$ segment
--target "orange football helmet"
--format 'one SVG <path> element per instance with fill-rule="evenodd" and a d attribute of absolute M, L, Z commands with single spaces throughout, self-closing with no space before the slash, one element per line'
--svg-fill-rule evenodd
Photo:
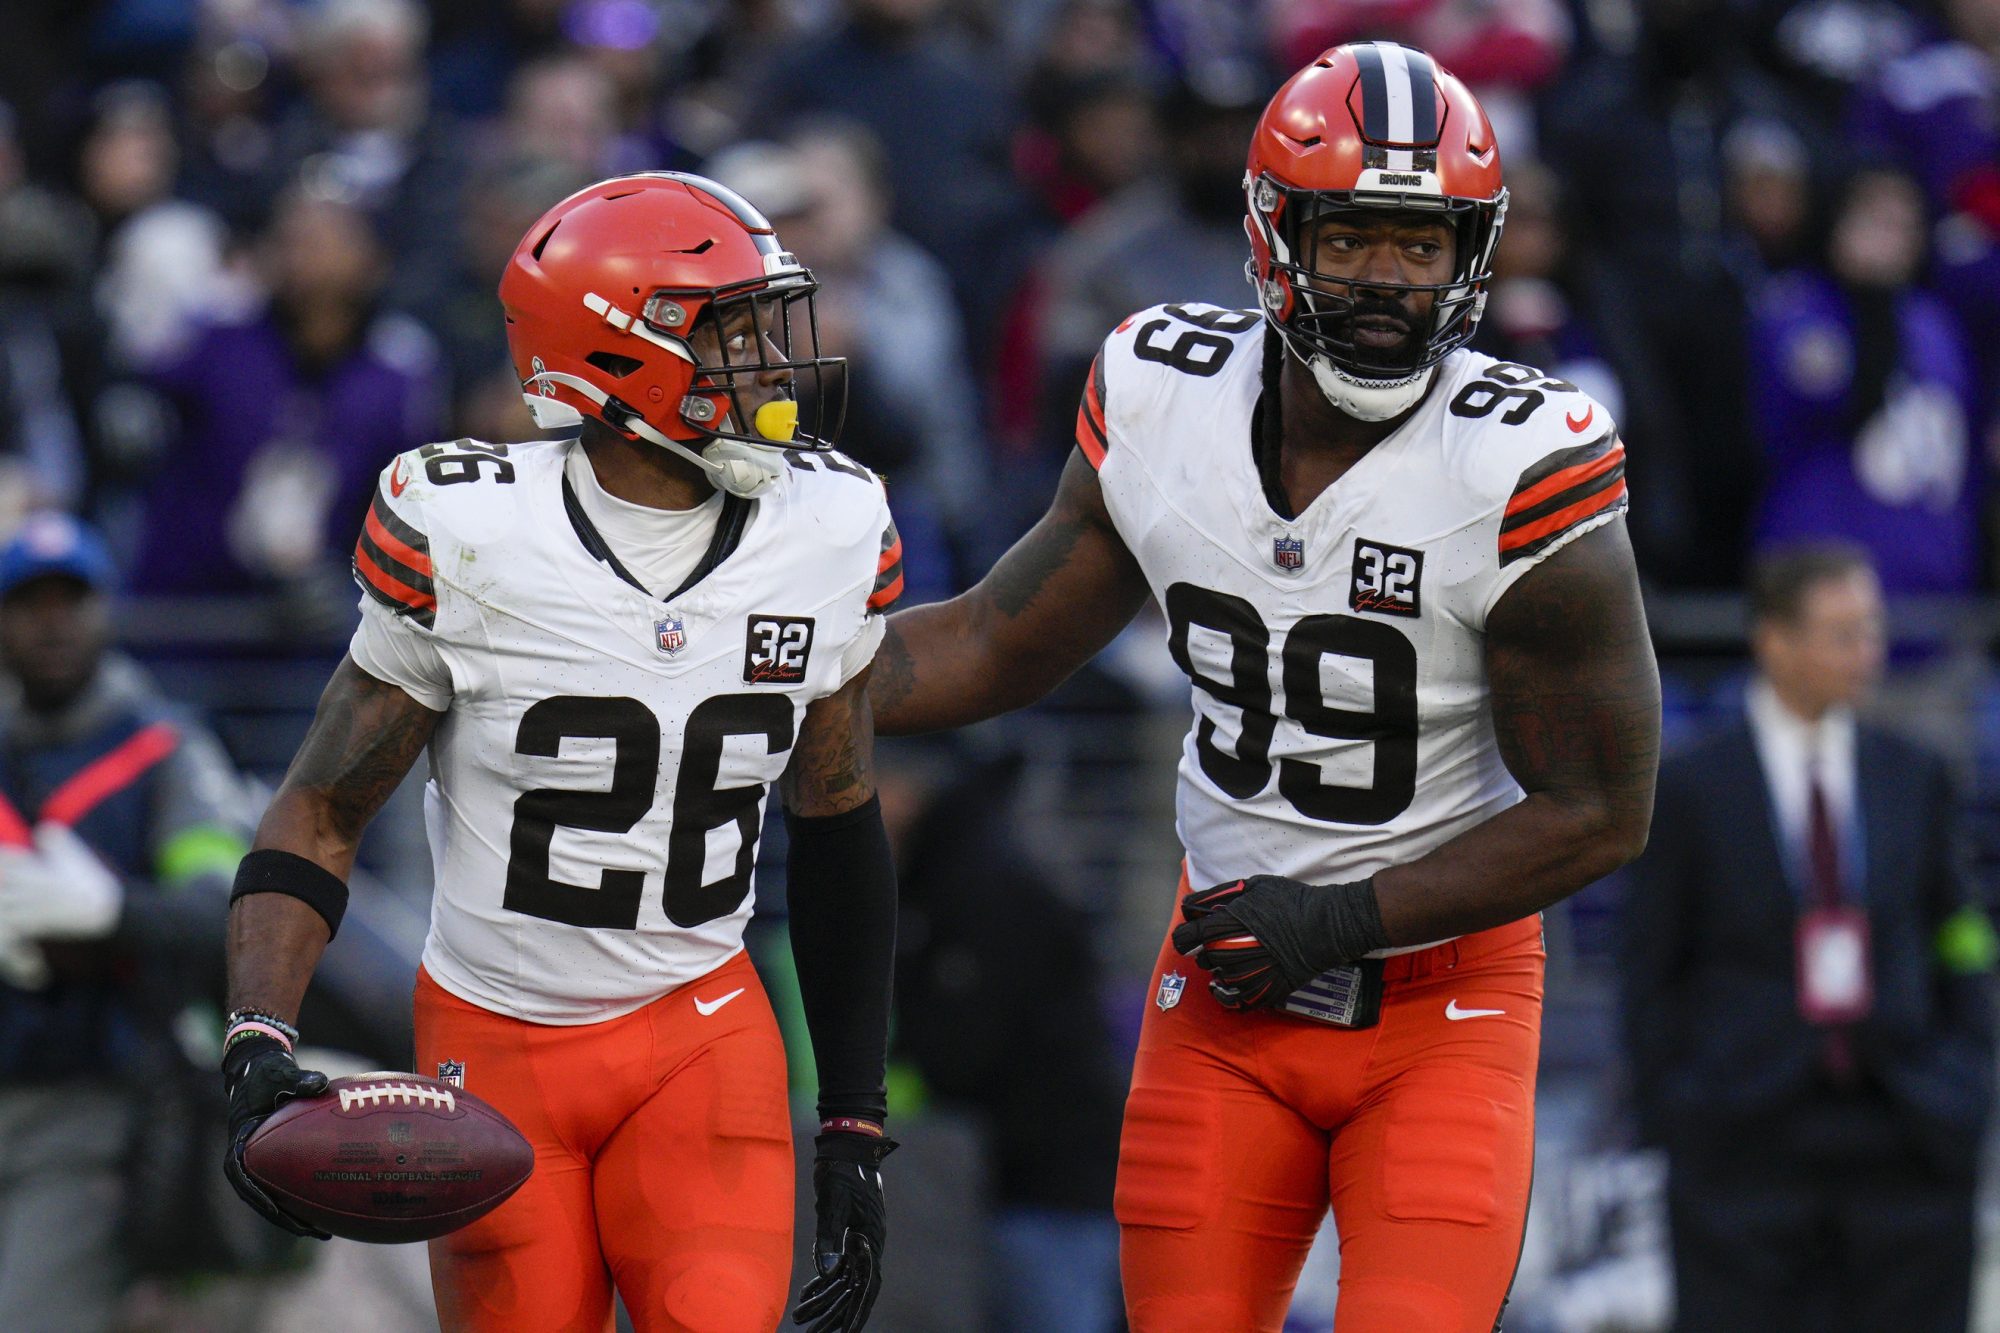
<path fill-rule="evenodd" d="M 783 471 L 782 449 L 829 450 L 839 431 L 843 360 L 819 355 L 813 275 L 780 245 L 769 222 L 741 196 L 714 181 L 683 172 L 657 172 L 614 178 L 586 188 L 555 205 L 530 228 L 506 266 L 499 288 L 514 367 L 537 423 L 546 429 L 577 425 L 586 413 L 624 434 L 673 450 L 698 465 L 720 488 L 754 496 Z M 798 431 L 801 403 L 812 412 L 809 431 Z"/>
<path fill-rule="evenodd" d="M 1270 101 L 1253 135 L 1245 180 L 1252 257 L 1248 271 L 1266 315 L 1337 406 L 1367 420 L 1392 417 L 1420 398 L 1436 365 L 1471 338 L 1484 309 L 1493 255 L 1502 229 L 1507 198 L 1495 135 L 1481 106 L 1464 84 L 1421 51 L 1384 41 L 1335 46 L 1289 80 Z M 1440 215 L 1456 232 L 1456 267 L 1450 282 L 1428 285 L 1368 282 L 1368 289 L 1434 293 L 1431 322 L 1409 363 L 1387 366 L 1359 351 L 1349 335 L 1354 284 L 1317 273 L 1314 220 L 1332 210 L 1413 209 Z"/>

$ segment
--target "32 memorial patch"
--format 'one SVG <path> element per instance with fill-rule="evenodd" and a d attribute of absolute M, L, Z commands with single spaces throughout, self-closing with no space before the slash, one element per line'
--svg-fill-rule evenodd
<path fill-rule="evenodd" d="M 1423 559 L 1423 552 L 1357 538 L 1353 554 L 1350 608 L 1355 611 L 1414 617 L 1421 615 L 1420 587 Z"/>
<path fill-rule="evenodd" d="M 754 614 L 749 617 L 743 677 L 745 683 L 787 685 L 804 683 L 816 625 L 812 617 Z"/>

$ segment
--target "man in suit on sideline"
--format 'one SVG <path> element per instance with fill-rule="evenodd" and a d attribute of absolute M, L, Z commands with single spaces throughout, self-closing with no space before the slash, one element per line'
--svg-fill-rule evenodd
<path fill-rule="evenodd" d="M 1960 801 L 1942 760 L 1855 719 L 1854 709 L 1878 678 L 1884 658 L 1882 594 L 1865 551 L 1817 544 L 1770 554 L 1754 570 L 1750 594 L 1755 671 L 1743 713 L 1662 766 L 1649 850 L 1633 866 L 1620 934 L 1625 1033 L 1644 1136 L 1667 1149 L 1679 1329 L 1687 1333 L 1945 1332 L 1967 1328 L 1973 1255 L 1975 1171 L 1994 1080 L 1986 975 L 1994 966 L 1996 940 L 1959 856 Z"/>

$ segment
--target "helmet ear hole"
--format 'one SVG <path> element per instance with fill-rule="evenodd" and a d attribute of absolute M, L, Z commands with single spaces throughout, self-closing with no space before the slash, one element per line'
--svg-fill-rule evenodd
<path fill-rule="evenodd" d="M 596 351 L 585 357 L 586 362 L 614 378 L 624 378 L 639 369 L 644 363 L 638 359 L 604 351 Z"/>

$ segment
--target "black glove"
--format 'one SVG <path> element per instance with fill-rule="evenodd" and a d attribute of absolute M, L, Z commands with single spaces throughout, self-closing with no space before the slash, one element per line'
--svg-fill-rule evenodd
<path fill-rule="evenodd" d="M 814 1182 L 816 1229 L 813 1253 L 816 1274 L 804 1287 L 792 1317 L 795 1324 L 810 1324 L 809 1333 L 851 1333 L 864 1327 L 878 1294 L 886 1225 L 880 1162 L 899 1145 L 891 1139 L 841 1131 L 822 1133 L 815 1138 Z"/>
<path fill-rule="evenodd" d="M 284 1212 L 243 1169 L 245 1144 L 264 1120 L 283 1103 L 296 1097 L 311 1098 L 327 1092 L 328 1076 L 318 1071 L 301 1071 L 284 1045 L 272 1037 L 252 1036 L 239 1041 L 226 1051 L 222 1068 L 225 1090 L 229 1096 L 228 1143 L 223 1170 L 238 1195 L 267 1220 L 293 1234 L 327 1240 L 329 1234 Z"/>
<path fill-rule="evenodd" d="M 1278 876 L 1260 875 L 1186 895 L 1181 908 L 1184 920 L 1172 933 L 1172 946 L 1211 974 L 1209 989 L 1221 1005 L 1234 1010 L 1278 1007 L 1294 991 L 1319 974 L 1386 946 L 1372 881 L 1317 886 Z"/>

